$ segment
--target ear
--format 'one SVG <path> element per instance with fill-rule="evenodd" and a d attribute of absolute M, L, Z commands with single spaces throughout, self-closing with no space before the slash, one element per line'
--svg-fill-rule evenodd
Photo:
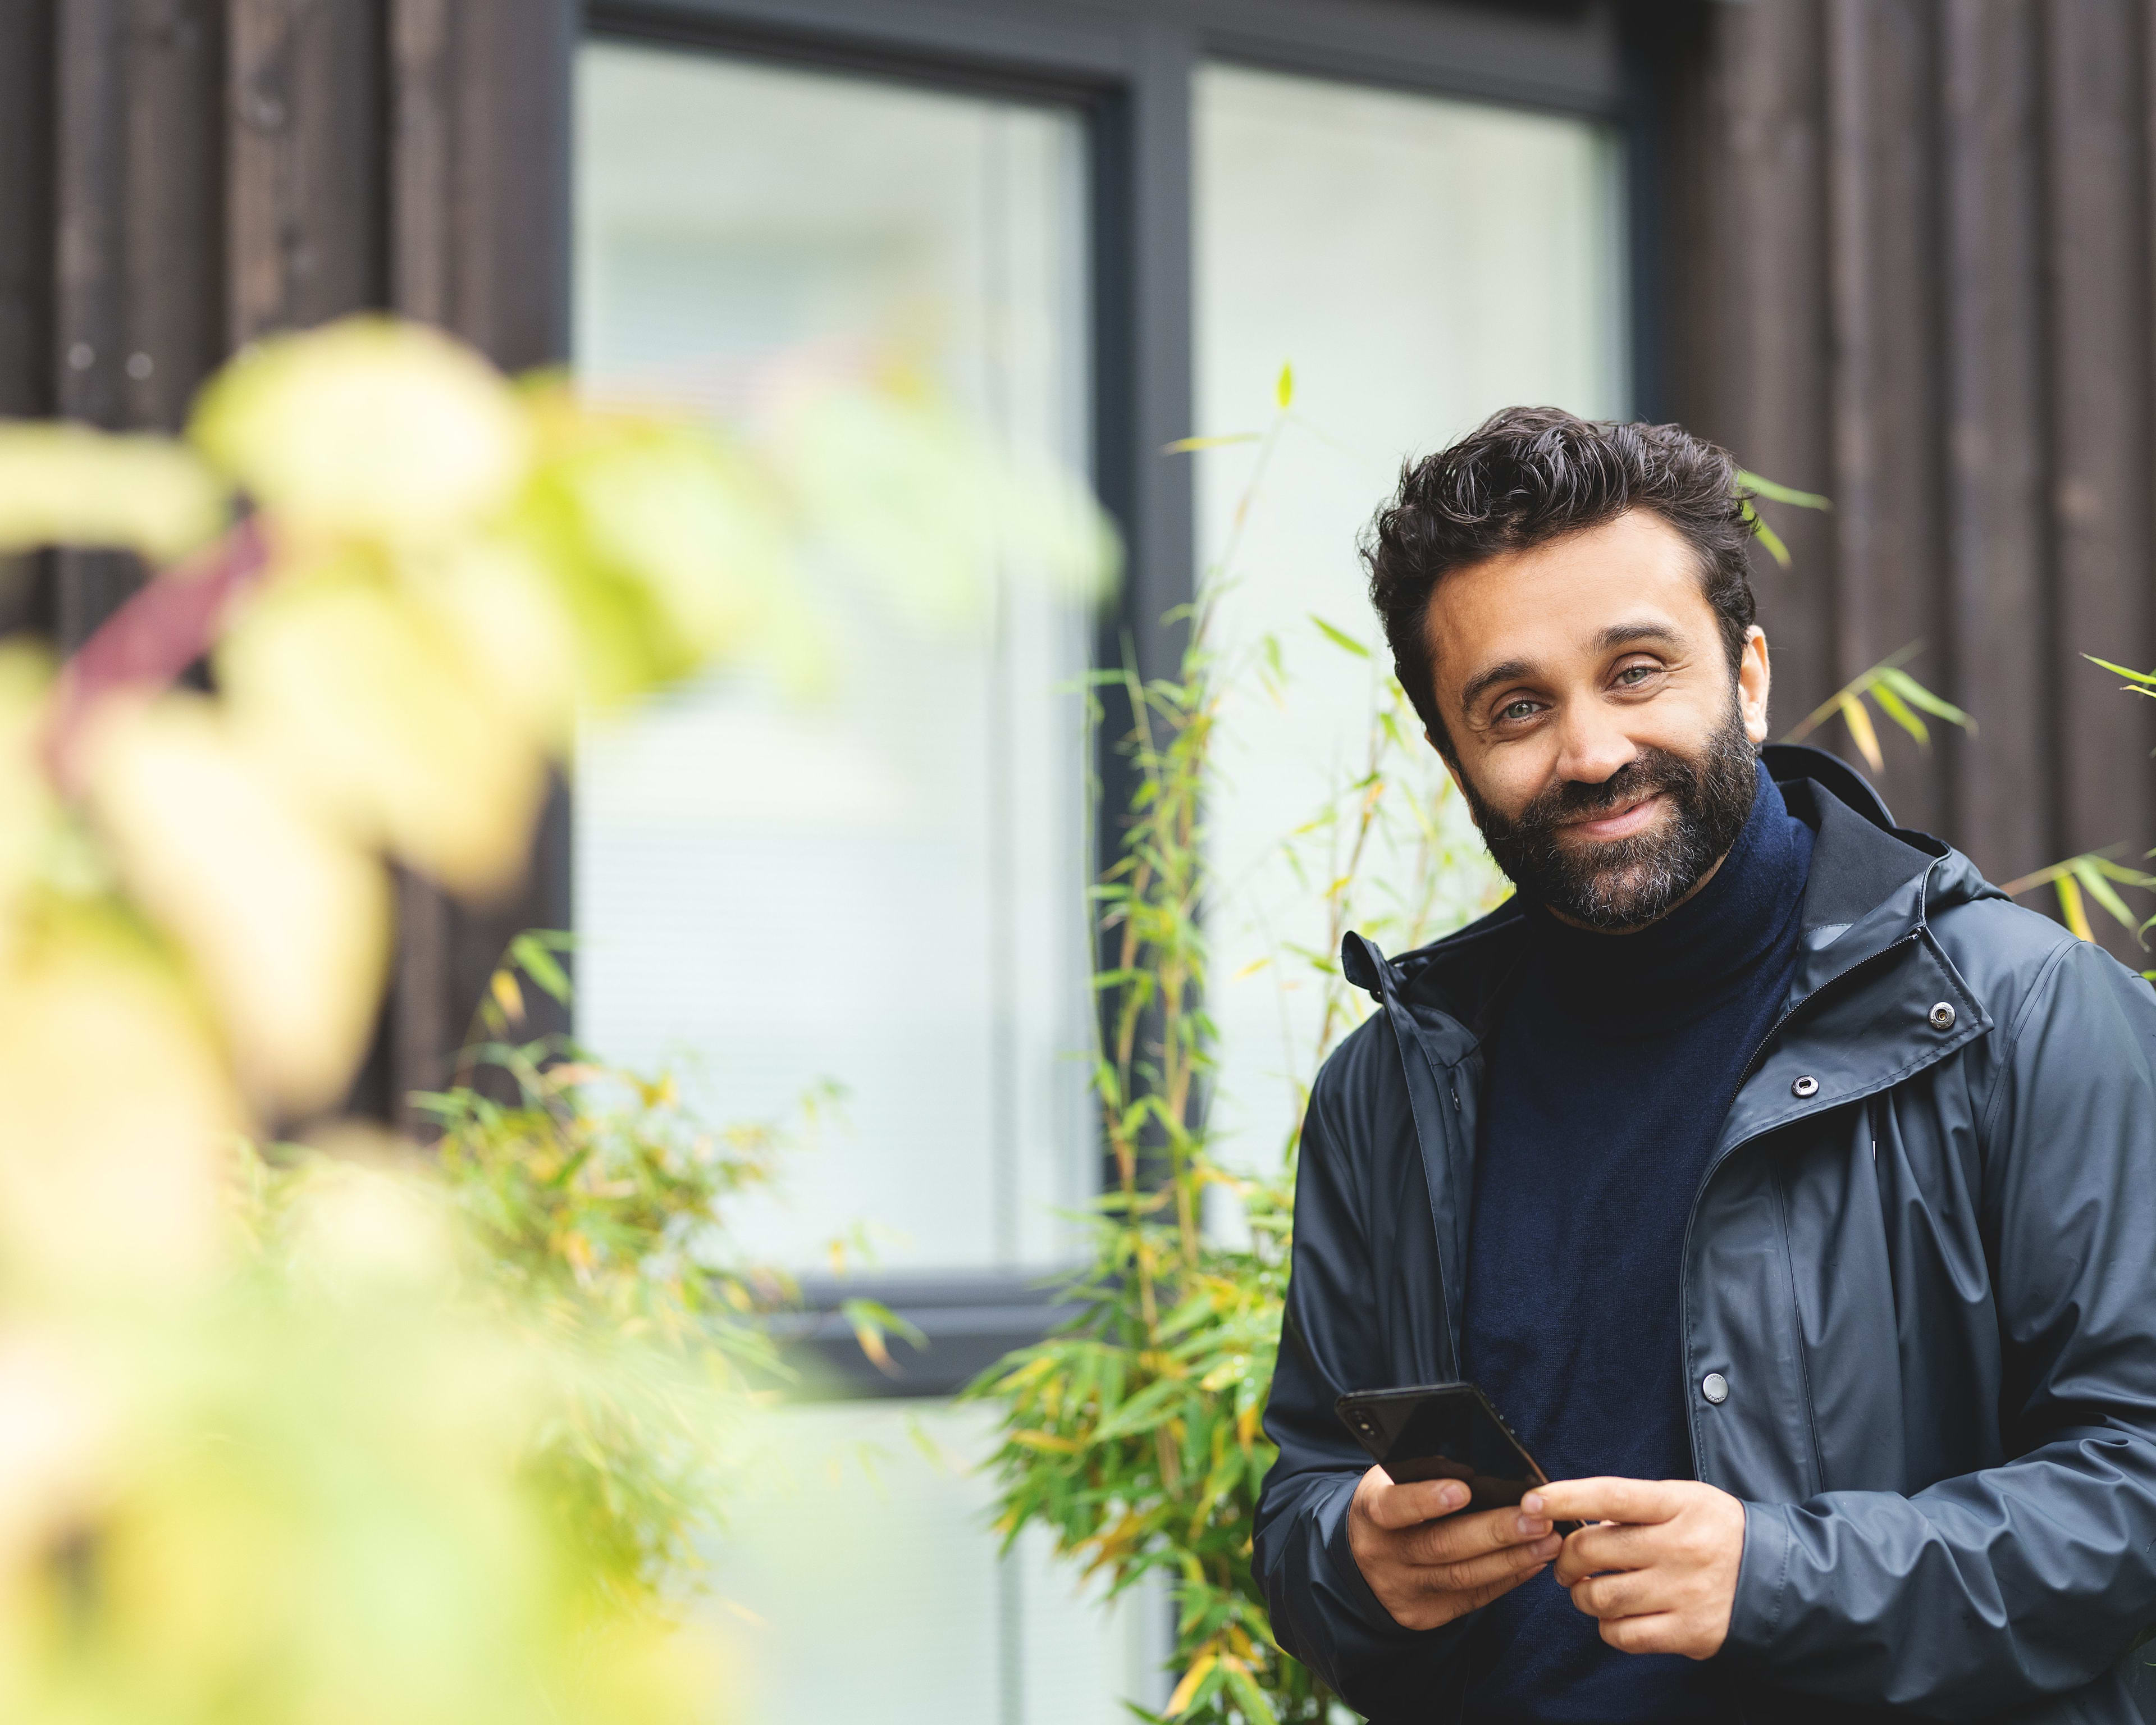
<path fill-rule="evenodd" d="M 1755 748 L 1764 744 L 1768 737 L 1768 714 L 1771 679 L 1770 655 L 1764 631 L 1754 625 L 1748 631 L 1737 670 L 1738 706 L 1747 734 Z"/>

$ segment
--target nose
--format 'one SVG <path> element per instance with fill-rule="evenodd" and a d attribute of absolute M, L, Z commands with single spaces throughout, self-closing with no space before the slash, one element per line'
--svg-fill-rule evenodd
<path fill-rule="evenodd" d="M 1555 770 L 1560 781 L 1594 784 L 1603 783 L 1637 757 L 1635 744 L 1611 718 L 1603 703 L 1593 701 L 1568 701 L 1560 719 L 1559 751 Z"/>

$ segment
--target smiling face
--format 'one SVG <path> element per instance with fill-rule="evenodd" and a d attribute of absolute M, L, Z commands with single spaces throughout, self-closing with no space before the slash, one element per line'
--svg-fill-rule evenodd
<path fill-rule="evenodd" d="M 1765 737 L 1769 668 L 1764 634 L 1749 629 L 1734 680 L 1716 614 L 1703 591 L 1697 554 L 1659 515 L 1635 509 L 1599 526 L 1454 570 L 1438 582 L 1427 608 L 1435 699 L 1451 748 L 1449 762 L 1495 857 L 1515 882 L 1567 921 L 1612 932 L 1639 927 L 1666 913 L 1703 884 L 1741 830 L 1755 793 L 1754 751 Z"/>

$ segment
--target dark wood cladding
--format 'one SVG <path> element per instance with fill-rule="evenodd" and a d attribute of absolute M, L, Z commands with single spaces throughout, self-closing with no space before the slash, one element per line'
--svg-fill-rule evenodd
<path fill-rule="evenodd" d="M 1974 712 L 1980 729 L 1921 752 L 1887 726 L 1885 790 L 1900 817 L 1961 845 L 1995 878 L 2009 878 L 2082 850 L 2156 845 L 2156 712 L 2081 656 L 2156 665 L 2155 360 L 2151 344 L 2156 21 L 2144 0 L 1754 0 L 1710 8 L 1706 141 L 1689 172 L 1712 189 L 1710 218 L 1692 239 L 1693 292 L 1712 330 L 1674 393 L 1694 422 L 1761 472 L 1833 495 L 1830 516 L 1774 511 L 1797 559 L 1786 575 L 1761 559 L 1761 610 L 1776 651 L 1779 722 L 1788 724 L 1876 660 L 1921 639 L 1913 672 Z"/>
<path fill-rule="evenodd" d="M 227 337 L 234 347 L 275 330 L 304 326 L 387 301 L 383 85 L 387 47 L 381 0 L 228 0 L 226 128 L 229 218 L 225 228 Z"/>
<path fill-rule="evenodd" d="M 571 0 L 0 0 L 0 415 L 59 415 L 112 429 L 176 429 L 203 377 L 244 342 L 361 309 L 393 309 L 444 326 L 515 369 L 566 357 L 570 58 L 577 12 Z M 398 987 L 357 1101 L 391 1116 L 410 1089 L 438 1085 L 509 933 L 567 920 L 566 813 L 557 798 L 528 887 L 513 902 L 478 913 L 452 906 L 422 880 L 403 882 Z M 141 569 L 124 556 L 72 552 L 0 567 L 0 620 L 44 629 L 63 647 L 76 646 L 140 583 Z"/>

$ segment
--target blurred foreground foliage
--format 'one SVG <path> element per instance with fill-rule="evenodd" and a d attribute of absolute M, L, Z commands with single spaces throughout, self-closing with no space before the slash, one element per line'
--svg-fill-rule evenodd
<path fill-rule="evenodd" d="M 591 407 L 555 378 L 513 383 L 442 336 L 377 319 L 260 343 L 209 382 L 183 439 L 110 436 L 75 426 L 0 425 L 0 553 L 54 544 L 120 547 L 164 567 L 64 666 L 26 642 L 0 644 L 0 1717 L 49 1725 L 410 1725 L 706 1719 L 723 1712 L 711 1653 L 670 1614 L 696 1530 L 722 1507 L 767 1355 L 747 1319 L 765 1286 L 723 1256 L 722 1202 L 767 1174 L 774 1137 L 696 1128 L 665 1086 L 498 1037 L 480 1054 L 509 1073 L 510 1102 L 460 1083 L 430 1101 L 443 1140 L 434 1158 L 334 1115 L 373 1031 L 388 958 L 393 864 L 469 896 L 511 885 L 578 715 L 714 668 L 750 667 L 811 692 L 824 669 L 818 608 L 868 593 L 940 626 L 966 627 L 994 562 L 1086 589 L 1108 576 L 1111 539 L 1081 486 L 983 443 L 907 368 L 866 354 L 773 368 L 726 427 Z M 495 981 L 503 1029 L 521 983 L 567 986 L 547 944 L 528 941 Z M 311 1148 L 246 1149 L 283 1132 Z"/>

